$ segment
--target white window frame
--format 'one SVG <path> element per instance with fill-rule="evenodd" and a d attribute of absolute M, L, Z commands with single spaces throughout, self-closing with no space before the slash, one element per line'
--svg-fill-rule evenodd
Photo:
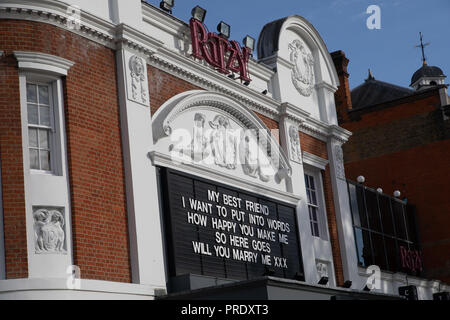
<path fill-rule="evenodd" d="M 59 97 L 63 95 L 62 88 L 62 81 L 60 77 L 44 74 L 38 74 L 34 72 L 24 72 L 20 74 L 21 82 L 20 93 L 26 103 L 24 106 L 25 109 L 23 115 L 23 125 L 26 130 L 26 139 L 24 139 L 24 153 L 26 151 L 27 167 L 31 174 L 51 175 L 60 176 L 62 175 L 62 165 L 63 157 L 61 153 L 61 138 L 62 134 L 61 131 L 64 126 L 59 121 L 63 106 L 61 105 Z M 27 84 L 49 85 L 50 89 L 49 95 L 50 101 L 50 118 L 51 136 L 49 140 L 49 149 L 51 150 L 50 171 L 35 169 L 31 169 L 30 158 L 30 148 L 28 132 L 30 127 L 38 127 L 40 126 L 30 125 L 28 121 L 27 92 Z"/>
<path fill-rule="evenodd" d="M 321 171 L 321 169 L 312 167 L 308 165 L 305 165 L 304 172 L 304 176 L 310 176 L 314 178 L 316 196 L 317 200 L 317 205 L 313 205 L 318 209 L 317 216 L 317 220 L 319 232 L 319 236 L 314 236 L 311 229 L 311 235 L 314 237 L 319 238 L 323 240 L 328 241 L 329 237 L 328 228 L 326 207 L 324 194 L 323 181 Z M 312 206 L 306 199 L 308 208 L 308 215 L 309 213 L 309 207 Z M 306 182 L 305 185 L 306 188 Z M 310 222 L 311 225 L 311 219 Z"/>
<path fill-rule="evenodd" d="M 49 111 L 50 125 L 46 126 L 31 124 L 28 121 L 28 106 L 29 102 L 27 98 L 27 126 L 29 131 L 31 128 L 48 130 L 50 132 L 48 149 L 50 153 L 50 170 L 32 169 L 30 164 L 30 171 L 34 174 L 46 174 L 61 175 L 61 156 L 57 146 L 60 142 L 59 137 L 59 130 L 60 126 L 57 115 L 60 107 L 57 100 L 57 90 L 56 80 L 51 79 L 47 79 L 47 81 L 38 76 L 28 75 L 30 76 L 26 76 L 26 87 L 30 84 L 38 86 L 47 86 L 49 89 Z M 34 147 L 30 147 L 29 138 L 28 139 L 28 156 L 30 160 L 30 150 Z M 39 118 L 39 108 L 40 104 L 38 104 L 38 120 Z M 35 78 L 44 80 L 45 81 L 34 81 L 37 79 Z M 37 139 L 40 140 L 38 133 Z M 37 149 L 41 151 L 41 148 Z"/>

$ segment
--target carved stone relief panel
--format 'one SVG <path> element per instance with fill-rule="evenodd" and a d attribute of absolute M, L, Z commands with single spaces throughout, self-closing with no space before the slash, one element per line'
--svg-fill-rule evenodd
<path fill-rule="evenodd" d="M 46 207 L 33 207 L 34 231 L 35 254 L 67 254 L 66 243 L 65 220 L 64 208 Z"/>
<path fill-rule="evenodd" d="M 135 102 L 148 106 L 149 106 L 149 96 L 148 87 L 147 70 L 146 61 L 142 58 L 135 55 L 127 54 L 125 55 L 126 63 L 126 71 L 128 99 Z"/>
<path fill-rule="evenodd" d="M 300 144 L 299 131 L 297 127 L 292 125 L 289 128 L 289 148 L 290 160 L 296 162 L 300 164 L 302 163 L 302 156 Z"/>
<path fill-rule="evenodd" d="M 216 114 L 210 113 L 206 116 L 203 112 L 198 112 L 193 115 L 193 122 L 192 131 L 183 131 L 187 136 L 188 132 L 191 136 L 188 140 L 184 138 L 179 140 L 175 138 L 176 143 L 170 144 L 169 149 L 174 159 L 181 162 L 186 161 L 209 166 L 213 165 L 233 171 L 235 171 L 241 168 L 244 174 L 253 178 L 258 178 L 264 182 L 270 181 L 270 176 L 274 175 L 271 161 L 264 143 L 261 144 L 262 136 L 258 136 L 257 130 L 247 130 L 238 126 L 228 117 L 222 114 Z M 167 131 L 171 136 L 176 131 L 171 129 Z M 188 141 L 188 143 L 182 143 L 181 140 Z"/>
<path fill-rule="evenodd" d="M 336 174 L 337 178 L 341 179 L 345 179 L 345 171 L 343 155 L 343 151 L 341 146 L 337 145 L 335 145 L 334 149 L 336 161 Z"/>
<path fill-rule="evenodd" d="M 289 44 L 290 56 L 290 62 L 294 65 L 291 72 L 291 78 L 294 85 L 300 94 L 307 97 L 310 96 L 314 87 L 314 59 L 312 55 L 308 50 L 303 41 L 297 39 Z"/>

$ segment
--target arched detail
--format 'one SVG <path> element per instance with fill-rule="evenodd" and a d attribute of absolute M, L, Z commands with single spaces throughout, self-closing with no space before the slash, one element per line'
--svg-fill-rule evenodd
<path fill-rule="evenodd" d="M 159 141 L 170 136 L 174 129 L 171 125 L 184 114 L 199 110 L 204 110 L 213 111 L 218 114 L 223 115 L 239 125 L 243 129 L 254 130 L 258 139 L 264 138 L 267 142 L 266 147 L 267 158 L 271 160 L 271 164 L 277 170 L 276 179 L 281 180 L 287 176 L 291 176 L 291 167 L 284 152 L 267 127 L 261 119 L 253 112 L 237 102 L 221 94 L 199 90 L 192 90 L 180 94 L 170 99 L 160 107 L 153 117 L 152 124 L 154 145 L 157 146 Z"/>
<path fill-rule="evenodd" d="M 303 17 L 296 15 L 294 15 L 287 18 L 282 25 L 280 31 L 280 35 L 286 30 L 290 30 L 302 36 L 309 46 L 315 51 L 317 50 L 316 58 L 318 58 L 320 53 L 324 60 L 329 74 L 331 79 L 331 85 L 336 88 L 339 86 L 339 80 L 333 61 L 325 43 L 322 38 L 318 32 L 311 23 L 310 23 Z M 281 37 L 279 37 L 278 40 L 279 41 L 278 45 L 280 48 L 281 42 L 280 44 Z"/>
<path fill-rule="evenodd" d="M 287 17 L 271 22 L 264 27 L 258 39 L 258 59 L 265 59 L 277 54 L 283 44 L 281 42 L 281 36 L 286 30 L 290 30 L 306 38 L 308 46 L 315 49 L 317 48 L 317 52 L 324 58 L 328 73 L 330 74 L 331 81 L 331 85 L 336 88 L 339 86 L 339 80 L 334 65 L 333 61 L 325 44 L 319 33 L 309 21 L 303 17 L 296 15 Z"/>

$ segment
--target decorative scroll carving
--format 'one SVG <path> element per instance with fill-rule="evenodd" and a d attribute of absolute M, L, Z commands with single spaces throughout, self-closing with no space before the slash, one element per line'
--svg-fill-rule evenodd
<path fill-rule="evenodd" d="M 341 146 L 337 145 L 335 145 L 334 149 L 336 161 L 335 163 L 336 167 L 336 174 L 337 178 L 344 179 L 345 179 L 345 169 L 344 165 L 343 152 Z"/>
<path fill-rule="evenodd" d="M 290 150 L 290 159 L 293 161 L 301 164 L 302 162 L 302 157 L 300 145 L 299 133 L 298 129 L 294 126 L 291 125 L 289 128 L 289 132 Z"/>
<path fill-rule="evenodd" d="M 311 95 L 314 84 L 314 59 L 311 53 L 308 52 L 304 44 L 301 40 L 297 39 L 288 45 L 291 52 L 290 57 L 290 61 L 294 66 L 291 72 L 292 81 L 294 85 L 300 94 L 307 97 Z"/>
<path fill-rule="evenodd" d="M 145 61 L 141 58 L 133 54 L 129 60 L 129 66 L 131 81 L 131 98 L 130 100 L 147 105 L 148 103 L 148 85 L 146 71 Z"/>
<path fill-rule="evenodd" d="M 35 253 L 40 254 L 49 253 L 64 254 L 66 253 L 65 246 L 65 233 L 64 228 L 65 222 L 64 215 L 61 211 L 54 209 L 39 209 L 33 212 L 35 241 Z"/>

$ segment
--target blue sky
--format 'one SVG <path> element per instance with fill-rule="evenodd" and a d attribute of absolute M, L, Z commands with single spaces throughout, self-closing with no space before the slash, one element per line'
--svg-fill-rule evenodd
<path fill-rule="evenodd" d="M 231 25 L 231 38 L 240 41 L 248 34 L 256 39 L 266 23 L 289 15 L 298 14 L 308 19 L 316 28 L 323 38 L 330 52 L 343 49 L 349 59 L 350 87 L 354 88 L 367 78 L 368 68 L 371 69 L 376 79 L 408 87 L 413 73 L 421 66 L 421 51 L 413 46 L 419 44 L 419 30 L 424 34 L 424 42 L 431 42 L 430 46 L 426 48 L 427 64 L 439 66 L 446 75 L 450 75 L 450 0 L 253 0 L 175 0 L 173 15 L 185 21 L 189 20 L 193 6 L 199 5 L 207 10 L 205 23 L 211 31 L 215 31 L 218 23 L 222 20 Z M 381 7 L 381 30 L 369 30 L 366 25 L 367 17 L 366 10 L 372 3 Z M 148 0 L 152 5 L 159 6 L 159 0 Z"/>

